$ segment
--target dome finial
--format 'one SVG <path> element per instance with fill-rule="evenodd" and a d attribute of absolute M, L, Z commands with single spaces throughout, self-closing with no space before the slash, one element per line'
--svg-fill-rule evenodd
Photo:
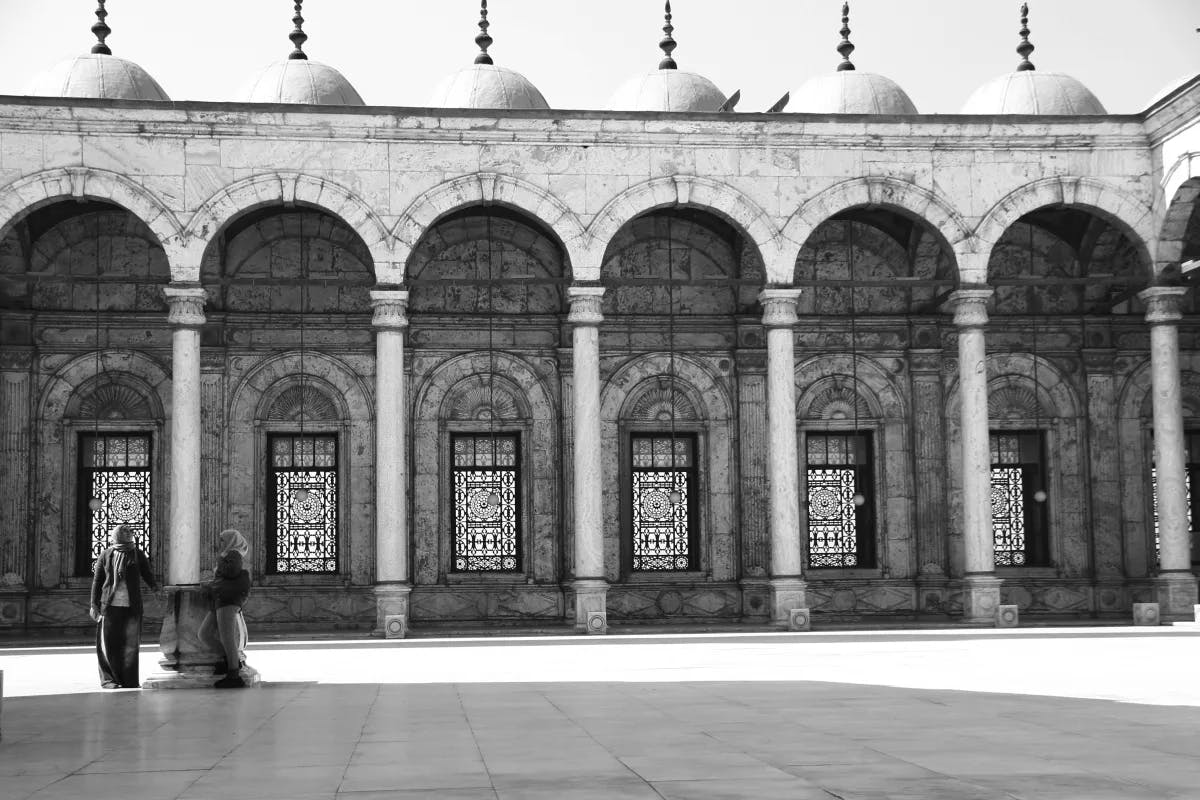
<path fill-rule="evenodd" d="M 676 46 L 676 42 L 671 35 L 674 29 L 671 23 L 672 18 L 670 0 L 666 0 L 665 7 L 665 23 L 663 27 L 664 35 L 659 45 L 666 56 L 659 62 L 658 69 L 677 69 L 677 65 L 675 61 L 672 57 L 672 53 Z"/>
<path fill-rule="evenodd" d="M 493 64 L 493 60 L 487 52 L 488 47 L 490 47 L 494 40 L 488 33 L 489 23 L 487 19 L 487 0 L 481 0 L 480 19 L 478 25 L 480 29 L 480 33 L 476 35 L 474 41 L 480 48 L 480 52 L 474 59 L 474 64 L 485 64 L 489 65 Z"/>
<path fill-rule="evenodd" d="M 111 55 L 111 49 L 105 44 L 105 39 L 111 32 L 111 28 L 106 24 L 105 20 L 107 13 L 104 7 L 105 0 L 98 0 L 98 6 L 95 12 L 97 20 L 91 27 L 91 30 L 98 40 L 91 48 L 91 53 L 98 54 Z"/>
<path fill-rule="evenodd" d="M 302 47 L 308 37 L 302 30 L 302 26 L 304 19 L 301 14 L 301 9 L 303 0 L 295 0 L 294 7 L 295 12 L 292 20 L 295 27 L 288 37 L 294 45 L 294 49 L 287 58 L 292 59 L 307 60 L 307 55 L 303 52 Z"/>
<path fill-rule="evenodd" d="M 850 54 L 856 49 L 849 39 L 849 35 L 852 31 L 849 27 L 849 3 L 844 1 L 842 9 L 842 27 L 840 31 L 842 40 L 836 49 L 844 60 L 837 66 L 837 71 L 856 70 L 855 66 L 850 60 Z"/>
<path fill-rule="evenodd" d="M 1030 32 L 1027 24 L 1028 20 L 1028 7 L 1027 3 L 1023 3 L 1020 8 L 1021 18 L 1021 28 L 1019 32 L 1021 40 L 1016 50 L 1022 59 L 1015 71 L 1029 71 L 1037 69 L 1029 59 L 1029 55 L 1034 51 L 1035 47 L 1028 39 Z"/>

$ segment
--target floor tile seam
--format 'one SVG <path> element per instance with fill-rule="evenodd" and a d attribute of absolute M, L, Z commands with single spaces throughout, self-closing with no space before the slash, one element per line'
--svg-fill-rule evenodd
<path fill-rule="evenodd" d="M 371 702 L 362 718 L 362 722 L 354 745 L 350 752 L 342 769 L 342 773 L 335 791 L 335 797 L 340 793 L 354 762 L 354 754 L 357 750 L 358 746 L 363 740 L 364 732 L 379 702 L 382 690 L 381 685 L 377 683 Z"/>
<path fill-rule="evenodd" d="M 474 743 L 477 755 L 487 776 L 490 789 L 499 797 L 499 792 L 497 788 L 474 726 L 464 700 L 461 688 L 461 684 L 456 682 L 453 686 L 458 703 L 460 712 Z"/>

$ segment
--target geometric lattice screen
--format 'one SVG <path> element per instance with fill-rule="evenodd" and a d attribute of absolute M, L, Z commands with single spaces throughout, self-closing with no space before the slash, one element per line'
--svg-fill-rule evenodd
<path fill-rule="evenodd" d="M 338 571 L 338 497 L 337 436 L 329 434 L 311 435 L 269 435 L 268 442 L 270 456 L 268 542 L 266 571 L 272 573 L 334 573 Z"/>
<path fill-rule="evenodd" d="M 684 571 L 697 569 L 696 524 L 696 496 L 695 441 L 693 435 L 673 435 L 635 435 L 631 436 L 632 522 L 632 570 L 637 571 Z"/>
<path fill-rule="evenodd" d="M 99 555 L 111 544 L 110 531 L 118 525 L 128 525 L 133 528 L 137 545 L 144 553 L 150 554 L 151 536 L 150 526 L 151 512 L 151 440 L 148 434 L 80 434 L 77 501 L 80 523 L 75 572 L 80 575 L 92 575 Z"/>
<path fill-rule="evenodd" d="M 452 567 L 454 571 L 511 572 L 520 570 L 519 484 L 519 440 L 517 434 L 461 434 L 452 436 L 453 522 Z"/>

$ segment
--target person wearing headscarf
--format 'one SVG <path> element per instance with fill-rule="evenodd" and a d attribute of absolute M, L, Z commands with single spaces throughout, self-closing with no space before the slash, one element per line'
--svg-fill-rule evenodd
<path fill-rule="evenodd" d="M 239 672 L 245 664 L 245 649 L 247 634 L 242 608 L 248 596 L 250 588 L 249 572 L 244 568 L 244 559 L 249 553 L 249 544 L 238 530 L 228 529 L 219 533 L 218 561 L 214 576 L 207 586 L 213 602 L 213 608 L 201 624 L 200 638 L 211 646 L 222 651 L 225 656 L 224 663 L 218 664 L 213 674 L 226 674 L 213 685 L 219 688 L 238 688 L 246 685 Z"/>
<path fill-rule="evenodd" d="M 140 586 L 143 579 L 154 592 L 158 590 L 147 556 L 135 545 L 133 527 L 120 524 L 111 531 L 112 544 L 98 557 L 93 576 L 89 614 L 97 624 L 96 646 L 100 680 L 103 688 L 140 688 L 139 652 L 143 605 Z"/>

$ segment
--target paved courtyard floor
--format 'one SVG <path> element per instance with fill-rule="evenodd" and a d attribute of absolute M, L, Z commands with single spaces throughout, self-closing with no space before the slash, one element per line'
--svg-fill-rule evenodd
<path fill-rule="evenodd" d="M 262 689 L 146 692 L 98 689 L 92 652 L 80 647 L 0 648 L 5 695 L 0 713 L 0 796 L 3 800 L 97 798 L 367 800 L 378 798 L 453 798 L 457 800 L 668 798 L 752 798 L 756 800 L 932 800 L 1200 798 L 1200 632 L 1163 627 L 742 634 L 263 642 L 252 643 L 248 659 L 265 677 Z M 143 649 L 143 678 L 155 669 L 156 652 Z"/>

